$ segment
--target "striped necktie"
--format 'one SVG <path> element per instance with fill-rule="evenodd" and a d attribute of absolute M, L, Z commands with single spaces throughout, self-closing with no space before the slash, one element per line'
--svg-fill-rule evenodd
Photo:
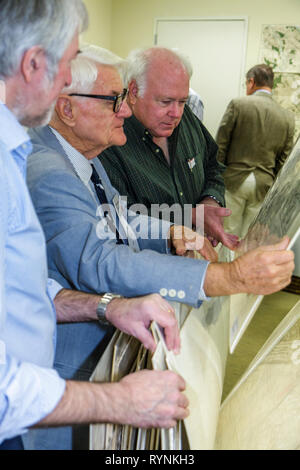
<path fill-rule="evenodd" d="M 93 164 L 91 164 L 92 170 L 91 181 L 93 182 L 98 199 L 101 205 L 104 204 L 108 204 L 108 201 L 100 178 Z M 117 240 L 117 244 L 123 244 L 123 242 L 120 238 L 119 232 L 118 232 L 117 228 L 116 228 L 112 218 L 109 213 L 105 216 L 105 217 L 109 226 L 116 234 Z"/>

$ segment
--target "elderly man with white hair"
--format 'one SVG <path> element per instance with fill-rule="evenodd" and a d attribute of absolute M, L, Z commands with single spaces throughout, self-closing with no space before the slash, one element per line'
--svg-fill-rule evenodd
<path fill-rule="evenodd" d="M 32 131 L 33 152 L 29 159 L 28 172 L 28 183 L 33 201 L 46 235 L 49 270 L 49 275 L 66 288 L 74 288 L 90 292 L 110 292 L 108 302 L 116 293 L 129 297 L 155 293 L 165 298 L 198 306 L 210 296 L 247 292 L 266 294 L 276 291 L 288 284 L 293 268 L 293 254 L 286 250 L 288 242 L 286 238 L 274 246 L 256 249 L 230 263 L 217 263 L 213 249 L 208 241 L 190 231 L 185 232 L 185 239 L 177 239 L 177 228 L 168 222 L 126 211 L 117 192 L 112 186 L 97 156 L 105 149 L 112 145 L 123 145 L 126 140 L 123 130 L 124 120 L 131 115 L 120 73 L 124 61 L 105 50 L 91 46 L 84 48 L 72 65 L 73 84 L 64 89 L 57 101 L 55 112 L 49 126 Z M 91 354 L 100 341 L 91 324 L 62 324 L 58 331 L 55 366 L 65 378 L 70 378 L 77 374 L 90 374 L 95 364 Z M 201 252 L 208 259 L 201 261 L 180 256 L 172 256 L 169 249 L 172 244 L 177 254 L 184 254 L 190 249 L 198 248 L 198 241 L 204 242 Z"/>
<path fill-rule="evenodd" d="M 175 205 L 182 208 L 183 218 L 191 218 L 194 225 L 198 225 L 199 212 L 204 211 L 204 224 L 205 232 L 215 247 L 219 241 L 232 250 L 237 246 L 238 237 L 233 234 L 224 232 L 223 218 L 231 215 L 230 209 L 225 208 L 223 172 L 224 168 L 217 160 L 217 145 L 208 131 L 191 110 L 189 105 L 190 81 L 193 71 L 189 58 L 179 50 L 156 46 L 131 51 L 127 58 L 128 64 L 126 78 L 129 91 L 128 102 L 133 114 L 125 123 L 124 130 L 128 142 L 122 147 L 113 146 L 101 154 L 101 161 L 112 183 L 122 195 L 127 196 L 129 205 L 143 202 L 149 214 L 154 204 L 162 206 L 159 217 L 164 218 L 167 214 L 163 209 L 164 205 L 170 206 Z"/>

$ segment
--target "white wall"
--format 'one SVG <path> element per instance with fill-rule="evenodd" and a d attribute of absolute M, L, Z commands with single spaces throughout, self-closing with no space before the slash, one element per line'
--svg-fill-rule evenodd
<path fill-rule="evenodd" d="M 112 17 L 112 0 L 84 0 L 89 13 L 89 27 L 87 31 L 82 35 L 82 40 L 89 43 L 93 43 L 105 48 L 110 49 L 111 47 L 111 39 Z"/>
<path fill-rule="evenodd" d="M 257 63 L 262 24 L 289 24 L 300 23 L 300 4 L 299 0 L 200 0 L 112 0 L 112 34 L 111 43 L 115 52 L 122 56 L 126 56 L 130 49 L 142 46 L 148 46 L 153 44 L 154 19 L 158 17 L 194 17 L 217 16 L 221 17 L 228 16 L 248 16 L 249 23 L 248 46 L 245 69 Z"/>

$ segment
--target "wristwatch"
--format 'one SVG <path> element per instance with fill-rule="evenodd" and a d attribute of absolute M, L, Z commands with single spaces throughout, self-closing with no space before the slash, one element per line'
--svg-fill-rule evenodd
<path fill-rule="evenodd" d="M 97 314 L 98 319 L 101 324 L 110 325 L 110 322 L 107 320 L 105 315 L 108 304 L 115 298 L 119 298 L 122 296 L 110 293 L 105 293 L 98 304 L 96 312 Z"/>

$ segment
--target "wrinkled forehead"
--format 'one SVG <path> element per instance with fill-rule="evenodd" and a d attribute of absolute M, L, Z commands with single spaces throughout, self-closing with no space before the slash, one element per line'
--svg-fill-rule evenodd
<path fill-rule="evenodd" d="M 149 67 L 146 82 L 146 92 L 157 95 L 178 97 L 185 98 L 188 96 L 189 90 L 189 77 L 184 67 L 179 63 L 164 62 L 160 68 L 155 67 Z"/>
<path fill-rule="evenodd" d="M 92 93 L 99 94 L 116 95 L 122 93 L 124 87 L 122 78 L 119 71 L 115 66 L 98 64 L 97 67 L 98 75 L 93 88 Z"/>

